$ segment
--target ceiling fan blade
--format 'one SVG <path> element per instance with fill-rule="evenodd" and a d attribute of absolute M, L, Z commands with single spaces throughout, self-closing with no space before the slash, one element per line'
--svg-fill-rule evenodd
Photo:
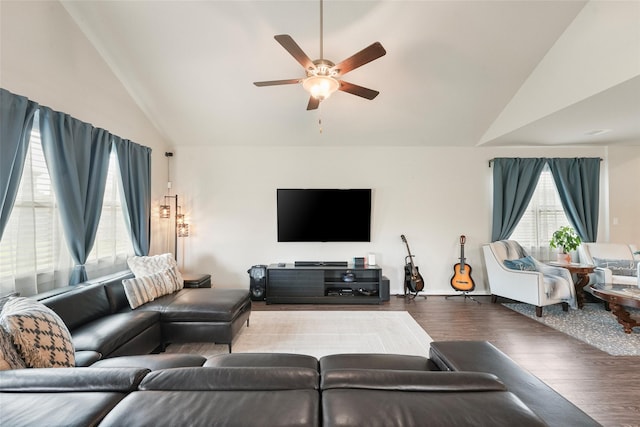
<path fill-rule="evenodd" d="M 254 82 L 254 85 L 261 87 L 264 86 L 283 85 L 290 84 L 295 84 L 299 83 L 303 80 L 301 79 L 289 79 L 285 80 L 265 81 L 258 82 Z"/>
<path fill-rule="evenodd" d="M 320 100 L 312 96 L 310 96 L 307 108 L 307 110 L 314 110 L 318 108 L 320 103 Z"/>
<path fill-rule="evenodd" d="M 371 100 L 375 98 L 380 92 L 360 86 L 341 80 L 339 80 L 340 85 L 339 90 L 342 91 Z"/>
<path fill-rule="evenodd" d="M 273 36 L 302 66 L 306 70 L 312 70 L 316 68 L 313 62 L 299 46 L 292 38 L 292 37 L 286 34 Z"/>
<path fill-rule="evenodd" d="M 333 68 L 339 75 L 343 75 L 354 69 L 366 64 L 386 54 L 386 51 L 378 41 L 374 43 L 346 59 L 334 66 Z"/>

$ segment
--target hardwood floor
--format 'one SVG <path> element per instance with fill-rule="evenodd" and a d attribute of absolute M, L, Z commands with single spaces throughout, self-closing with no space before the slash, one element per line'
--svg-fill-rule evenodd
<path fill-rule="evenodd" d="M 640 427 L 640 357 L 611 356 L 591 346 L 497 304 L 491 303 L 489 297 L 477 297 L 481 304 L 458 297 L 449 299 L 439 296 L 431 296 L 410 301 L 400 297 L 392 296 L 389 302 L 379 306 L 327 305 L 269 305 L 254 302 L 253 310 L 407 310 L 434 340 L 487 340 L 507 354 L 521 366 L 535 375 L 606 427 L 620 426 L 629 427 Z"/>

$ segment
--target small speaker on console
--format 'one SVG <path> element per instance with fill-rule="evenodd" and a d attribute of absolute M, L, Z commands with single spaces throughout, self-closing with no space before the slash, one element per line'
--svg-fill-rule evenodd
<path fill-rule="evenodd" d="M 364 267 L 365 263 L 365 258 L 363 257 L 355 257 L 354 260 L 354 266 L 359 267 Z"/>

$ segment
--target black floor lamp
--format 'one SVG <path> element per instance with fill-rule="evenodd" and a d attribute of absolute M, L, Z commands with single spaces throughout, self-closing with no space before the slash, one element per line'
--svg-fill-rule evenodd
<path fill-rule="evenodd" d="M 179 204 L 179 195 L 168 195 L 170 194 L 164 196 L 164 204 L 160 205 L 160 219 L 170 219 L 172 210 L 171 207 L 171 200 L 173 200 L 175 204 L 174 217 L 174 237 L 173 241 L 174 245 L 174 256 L 177 262 L 178 257 L 177 250 L 177 242 L 179 237 L 189 237 L 189 224 L 185 222 L 185 216 L 182 212 L 181 206 Z M 170 192 L 171 186 L 169 164 L 169 160 L 174 154 L 170 152 L 164 152 L 168 160 L 168 176 L 167 191 Z"/>

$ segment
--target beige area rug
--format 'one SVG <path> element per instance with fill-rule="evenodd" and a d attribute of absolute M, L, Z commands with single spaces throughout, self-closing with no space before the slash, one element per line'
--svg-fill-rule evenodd
<path fill-rule="evenodd" d="M 232 349 L 234 353 L 249 352 L 287 353 L 304 354 L 319 358 L 325 355 L 341 353 L 384 353 L 428 356 L 431 338 L 406 311 L 252 311 L 250 319 L 250 326 L 242 329 L 234 339 Z M 172 353 L 191 353 L 200 354 L 206 357 L 228 352 L 228 345 L 205 343 L 170 344 L 166 351 Z"/>

